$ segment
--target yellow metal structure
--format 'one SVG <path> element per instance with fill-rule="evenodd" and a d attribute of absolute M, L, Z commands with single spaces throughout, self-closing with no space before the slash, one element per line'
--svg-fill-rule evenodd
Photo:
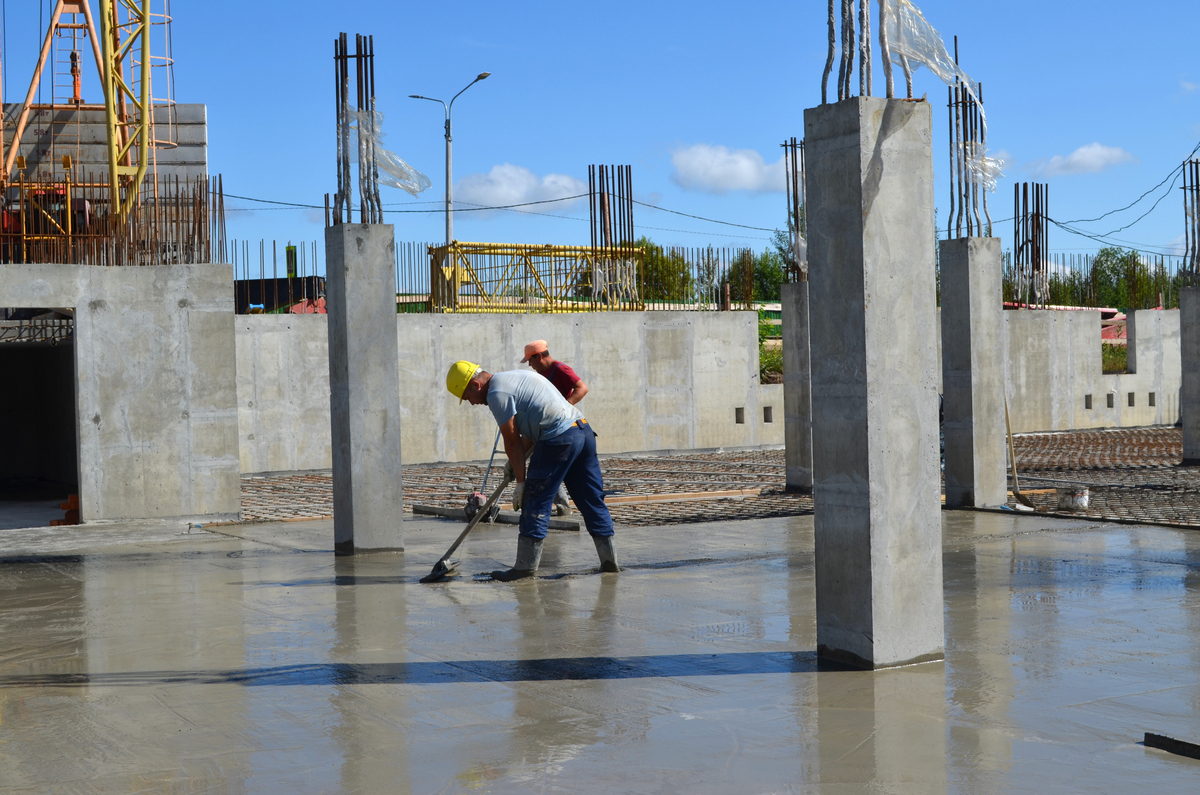
<path fill-rule="evenodd" d="M 148 170 L 153 119 L 151 91 L 150 22 L 150 0 L 99 0 L 101 12 L 102 78 L 104 89 L 111 195 L 118 215 L 125 216 L 136 202 L 139 188 Z"/>
<path fill-rule="evenodd" d="M 54 114 L 60 111 L 82 112 L 102 109 L 105 115 L 108 170 L 111 189 L 113 214 L 119 217 L 128 215 L 150 168 L 155 143 L 152 89 L 151 31 L 154 17 L 160 26 L 169 21 L 169 13 L 152 13 L 150 0 L 99 0 L 99 18 L 93 16 L 89 0 L 56 0 L 26 97 L 17 120 L 9 149 L 0 160 L 3 182 L 10 183 L 19 178 L 13 169 L 24 170 L 18 151 L 33 112 Z M 79 96 L 79 65 L 73 51 L 71 65 L 75 96 L 64 102 L 34 103 L 55 38 L 83 31 L 92 48 L 104 97 L 103 105 L 86 104 Z"/>
<path fill-rule="evenodd" d="M 87 0 L 57 0 L 52 11 L 50 20 L 28 91 L 16 124 L 11 146 L 2 159 L 3 172 L 0 176 L 6 182 L 11 179 L 14 166 L 24 171 L 24 158 L 18 155 L 19 144 L 28 125 L 31 112 L 54 111 L 60 109 L 82 109 L 82 105 L 78 103 L 60 105 L 52 102 L 48 105 L 39 105 L 34 102 L 45 66 L 50 56 L 55 38 L 65 32 L 81 29 L 85 30 L 94 52 L 98 74 L 103 75 L 104 69 L 101 59 L 94 18 Z M 70 21 L 64 21 L 64 15 L 70 15 Z"/>
<path fill-rule="evenodd" d="M 430 310 L 436 312 L 477 313 L 544 313 L 631 310 L 640 310 L 644 306 L 639 289 L 639 274 L 646 253 L 638 246 L 580 247 L 545 245 L 478 243 L 454 241 L 448 246 L 429 246 L 430 270 Z"/>

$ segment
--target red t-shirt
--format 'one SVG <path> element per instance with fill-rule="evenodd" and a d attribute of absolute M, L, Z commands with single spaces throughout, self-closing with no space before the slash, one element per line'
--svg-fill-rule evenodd
<path fill-rule="evenodd" d="M 575 388 L 575 384 L 581 380 L 574 370 L 564 363 L 556 361 L 546 372 L 542 373 L 543 377 L 547 377 L 564 398 L 569 398 Z"/>

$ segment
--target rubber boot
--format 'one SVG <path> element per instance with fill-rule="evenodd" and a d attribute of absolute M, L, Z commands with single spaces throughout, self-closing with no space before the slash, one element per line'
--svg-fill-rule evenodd
<path fill-rule="evenodd" d="M 493 571 L 491 575 L 492 579 L 501 582 L 507 582 L 534 577 L 539 567 L 543 543 L 542 539 L 535 539 L 521 535 L 518 539 L 518 545 L 516 561 L 512 569 L 505 571 Z"/>
<path fill-rule="evenodd" d="M 602 572 L 613 573 L 621 571 L 617 561 L 613 536 L 592 536 L 601 564 L 600 568 Z"/>
<path fill-rule="evenodd" d="M 560 484 L 553 503 L 554 514 L 558 516 L 565 516 L 571 514 L 571 509 L 569 503 L 569 498 L 564 485 Z"/>

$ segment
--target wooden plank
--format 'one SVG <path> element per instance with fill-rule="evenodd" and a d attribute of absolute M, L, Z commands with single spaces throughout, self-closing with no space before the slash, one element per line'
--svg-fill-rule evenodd
<path fill-rule="evenodd" d="M 465 510 L 461 508 L 446 508 L 439 506 L 420 505 L 414 504 L 412 508 L 415 515 L 424 515 L 437 516 L 464 521 L 468 521 Z M 549 521 L 549 529 L 576 531 L 581 531 L 581 523 L 577 521 L 552 517 Z M 520 515 L 516 513 L 507 513 L 502 511 L 495 520 L 497 523 L 519 525 Z"/>

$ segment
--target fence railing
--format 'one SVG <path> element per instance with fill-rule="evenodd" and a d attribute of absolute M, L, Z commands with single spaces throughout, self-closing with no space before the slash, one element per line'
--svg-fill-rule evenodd
<path fill-rule="evenodd" d="M 685 248 L 627 245 L 607 247 L 470 243 L 456 242 L 450 246 L 400 242 L 396 247 L 396 292 L 399 312 L 524 313 L 662 310 L 715 310 L 753 307 L 755 300 L 755 255 L 751 249 Z"/>
<path fill-rule="evenodd" d="M 1058 306 L 1101 307 L 1128 310 L 1178 307 L 1180 289 L 1191 284 L 1192 276 L 1183 257 L 1141 255 L 1126 250 L 1117 254 L 1103 252 L 1099 255 L 1052 253 L 1042 258 L 1039 268 L 1014 268 L 1010 251 L 1003 254 L 1003 293 L 1005 301 L 1032 307 Z"/>
<path fill-rule="evenodd" d="M 230 261 L 233 265 L 235 282 L 235 311 L 239 314 L 251 314 L 304 311 L 309 312 L 323 312 L 324 278 L 318 253 L 320 249 L 316 241 L 307 241 L 296 244 L 261 239 L 257 241 L 232 239 L 229 244 Z"/>
<path fill-rule="evenodd" d="M 446 246 L 400 241 L 395 245 L 395 292 L 398 312 L 519 313 L 589 312 L 600 311 L 763 309 L 763 302 L 778 303 L 778 292 L 761 285 L 760 258 L 752 249 L 643 246 L 583 247 L 467 243 L 457 242 L 450 249 L 448 266 Z M 323 248 L 316 240 L 294 244 L 277 241 L 233 239 L 226 246 L 235 274 L 236 311 L 241 314 L 325 311 Z"/>

